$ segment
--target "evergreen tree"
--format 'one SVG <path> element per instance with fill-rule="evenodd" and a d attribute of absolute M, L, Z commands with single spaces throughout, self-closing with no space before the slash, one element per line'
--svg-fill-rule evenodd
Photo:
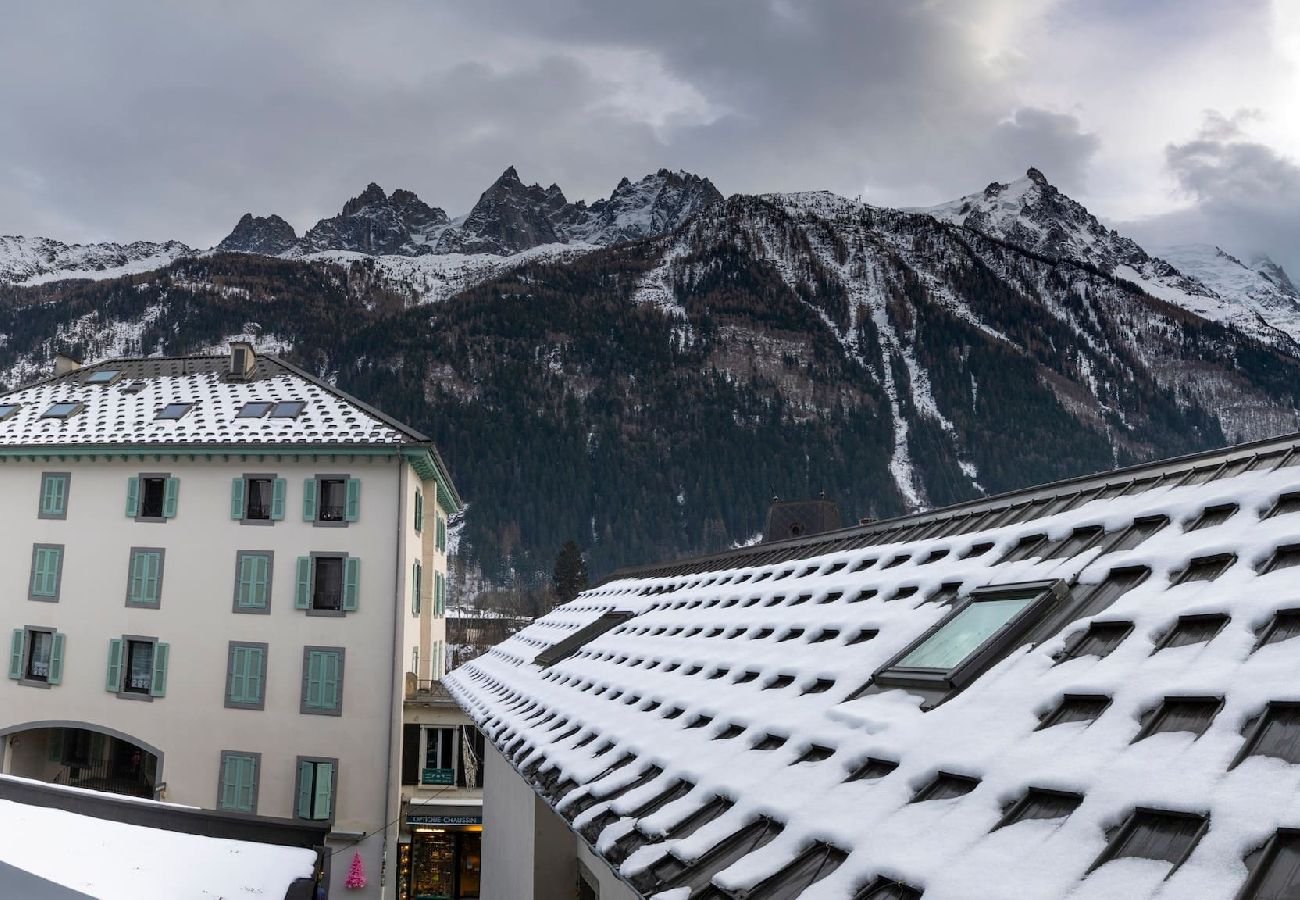
<path fill-rule="evenodd" d="M 588 574 L 586 562 L 575 541 L 569 540 L 563 546 L 556 559 L 553 580 L 553 590 L 557 604 L 567 603 L 575 598 L 588 587 Z"/>

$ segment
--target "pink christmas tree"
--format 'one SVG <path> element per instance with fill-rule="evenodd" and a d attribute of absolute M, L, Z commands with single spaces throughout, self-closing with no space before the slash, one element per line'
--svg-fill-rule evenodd
<path fill-rule="evenodd" d="M 345 887 L 352 889 L 360 889 L 366 887 L 367 883 L 362 860 L 359 853 L 354 853 L 349 872 L 345 882 Z"/>

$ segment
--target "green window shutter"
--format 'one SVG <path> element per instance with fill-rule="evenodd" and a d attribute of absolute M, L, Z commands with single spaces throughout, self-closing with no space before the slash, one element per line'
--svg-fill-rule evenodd
<path fill-rule="evenodd" d="M 285 512 L 286 492 L 287 481 L 282 478 L 275 478 L 273 482 L 273 488 L 271 514 L 272 521 L 280 521 L 284 519 Z"/>
<path fill-rule="evenodd" d="M 13 630 L 11 640 L 11 657 L 9 669 L 9 678 L 15 680 L 21 679 L 26 636 L 25 629 L 19 628 Z"/>
<path fill-rule="evenodd" d="M 315 478 L 308 478 L 304 480 L 303 503 L 303 520 L 308 522 L 315 521 L 317 514 L 319 484 Z"/>
<path fill-rule="evenodd" d="M 55 632 L 52 637 L 50 661 L 47 679 L 47 683 L 51 685 L 57 685 L 61 683 L 64 657 L 64 634 L 60 632 Z"/>
<path fill-rule="evenodd" d="M 245 668 L 246 662 L 245 648 L 236 646 L 231 648 L 228 664 L 229 672 L 227 688 L 227 699 L 233 703 L 240 703 L 249 702 L 246 698 L 247 690 L 247 681 Z"/>
<path fill-rule="evenodd" d="M 344 572 L 344 594 L 342 602 L 343 611 L 356 611 L 358 607 L 358 602 L 360 570 L 360 561 L 358 557 L 349 556 L 345 561 Z"/>
<path fill-rule="evenodd" d="M 237 808 L 238 798 L 238 757 L 226 756 L 222 758 L 221 795 L 219 799 L 219 805 L 222 809 L 233 810 Z"/>
<path fill-rule="evenodd" d="M 310 708 L 320 708 L 322 704 L 322 678 L 323 654 L 318 651 L 309 651 L 307 658 L 306 685 L 306 706 Z"/>
<path fill-rule="evenodd" d="M 179 478 L 175 477 L 168 477 L 165 483 L 164 502 L 163 517 L 169 519 L 175 517 L 177 513 L 179 486 Z"/>
<path fill-rule="evenodd" d="M 419 561 L 412 563 L 412 586 L 411 605 L 412 615 L 419 617 L 421 610 L 421 565 Z"/>
<path fill-rule="evenodd" d="M 239 557 L 237 605 L 241 608 L 265 609 L 269 601 L 269 558 L 263 554 L 247 554 Z"/>
<path fill-rule="evenodd" d="M 143 553 L 136 552 L 132 554 L 130 562 L 130 576 L 129 595 L 132 602 L 142 602 L 145 590 L 145 566 Z"/>
<path fill-rule="evenodd" d="M 132 603 L 144 605 L 158 605 L 159 601 L 162 558 L 161 552 L 152 550 L 142 551 L 138 550 L 132 553 L 130 568 L 130 599 Z"/>
<path fill-rule="evenodd" d="M 161 568 L 162 558 L 160 552 L 150 551 L 145 554 L 145 581 L 146 599 L 150 602 L 155 604 L 159 602 Z"/>
<path fill-rule="evenodd" d="M 119 639 L 110 639 L 106 683 L 106 690 L 115 693 L 119 692 L 121 688 L 123 656 L 123 641 Z"/>
<path fill-rule="evenodd" d="M 320 820 L 326 820 L 330 818 L 332 805 L 333 774 L 333 764 L 321 762 L 313 766 L 315 779 L 314 818 Z"/>
<path fill-rule="evenodd" d="M 48 757 L 51 762 L 61 763 L 63 756 L 63 743 L 65 730 L 62 728 L 49 729 L 47 743 L 49 752 Z"/>
<path fill-rule="evenodd" d="M 296 814 L 298 818 L 307 819 L 311 818 L 311 805 L 314 793 L 312 776 L 315 768 L 312 763 L 305 761 L 298 761 L 298 785 Z"/>
<path fill-rule="evenodd" d="M 252 757 L 240 755 L 228 755 L 223 757 L 223 768 L 221 780 L 221 795 L 219 799 L 219 806 L 224 809 L 250 813 L 254 811 L 254 796 L 256 780 L 256 760 Z"/>
<path fill-rule="evenodd" d="M 31 592 L 33 596 L 42 597 L 58 597 L 58 579 L 61 557 L 61 549 L 55 548 L 41 547 L 36 549 L 33 556 L 33 569 L 31 585 Z"/>
<path fill-rule="evenodd" d="M 309 609 L 311 604 L 311 557 L 297 557 L 296 572 L 296 584 L 295 605 L 296 609 Z"/>
<path fill-rule="evenodd" d="M 437 547 L 439 551 L 445 551 L 447 543 L 447 523 L 445 518 L 439 516 L 437 520 L 437 529 L 436 533 Z"/>
<path fill-rule="evenodd" d="M 66 510 L 66 498 L 68 479 L 66 475 L 51 475 L 44 479 L 41 501 L 41 512 L 45 515 L 56 516 L 64 514 Z"/>
<path fill-rule="evenodd" d="M 261 703 L 263 694 L 263 671 L 265 663 L 265 649 L 258 647 L 245 648 L 245 678 L 247 702 L 252 703 Z"/>
<path fill-rule="evenodd" d="M 245 608 L 254 606 L 253 569 L 253 561 L 257 557 L 247 556 L 240 556 L 238 565 L 237 578 L 237 606 Z"/>
<path fill-rule="evenodd" d="M 417 533 L 422 532 L 424 518 L 423 499 L 422 492 L 417 488 L 415 493 L 414 510 L 414 528 Z"/>
<path fill-rule="evenodd" d="M 322 654 L 321 677 L 321 700 L 323 708 L 333 710 L 338 709 L 340 704 L 340 657 L 338 651 L 328 651 Z"/>
<path fill-rule="evenodd" d="M 346 484 L 345 522 L 356 522 L 359 518 L 359 510 L 361 483 L 360 479 L 354 478 L 348 478 Z"/>
<path fill-rule="evenodd" d="M 128 478 L 126 506 L 126 516 L 133 519 L 139 515 L 139 478 L 135 476 Z"/>
<path fill-rule="evenodd" d="M 153 668 L 153 675 L 149 695 L 155 697 L 164 697 L 166 692 L 167 675 L 169 651 L 169 643 L 159 642 L 154 645 Z"/>
<path fill-rule="evenodd" d="M 244 516 L 245 492 L 245 479 L 241 477 L 232 478 L 231 487 L 231 499 L 230 516 L 232 520 L 242 520 Z"/>

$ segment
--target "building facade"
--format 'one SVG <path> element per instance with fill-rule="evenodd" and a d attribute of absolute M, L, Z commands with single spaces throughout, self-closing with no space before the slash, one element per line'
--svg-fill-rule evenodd
<path fill-rule="evenodd" d="M 354 853 L 360 854 L 369 885 L 348 897 L 392 896 L 398 837 L 400 730 L 407 679 L 442 677 L 447 520 L 460 502 L 436 450 L 426 438 L 288 364 L 237 344 L 228 356 L 112 361 L 72 370 L 0 397 L 0 481 L 8 513 L 0 527 L 0 606 L 11 637 L 8 676 L 0 685 L 3 773 L 253 815 L 330 822 L 331 896 L 339 896 Z"/>
<path fill-rule="evenodd" d="M 1095 900 L 1190 897 L 1259 900 L 1300 896 L 1300 600 L 1300 436 L 1293 436 L 1062 482 L 892 520 L 619 573 L 449 675 L 446 687 L 487 736 L 483 900 L 792 900 Z"/>

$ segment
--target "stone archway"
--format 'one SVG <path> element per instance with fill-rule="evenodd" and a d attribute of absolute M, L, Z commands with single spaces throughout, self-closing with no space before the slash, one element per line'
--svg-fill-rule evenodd
<path fill-rule="evenodd" d="M 60 720 L 31 722 L 0 728 L 0 738 L 4 738 L 3 773 L 20 777 L 137 797 L 156 798 L 161 787 L 163 755 L 161 750 L 128 734 L 95 723 Z"/>

